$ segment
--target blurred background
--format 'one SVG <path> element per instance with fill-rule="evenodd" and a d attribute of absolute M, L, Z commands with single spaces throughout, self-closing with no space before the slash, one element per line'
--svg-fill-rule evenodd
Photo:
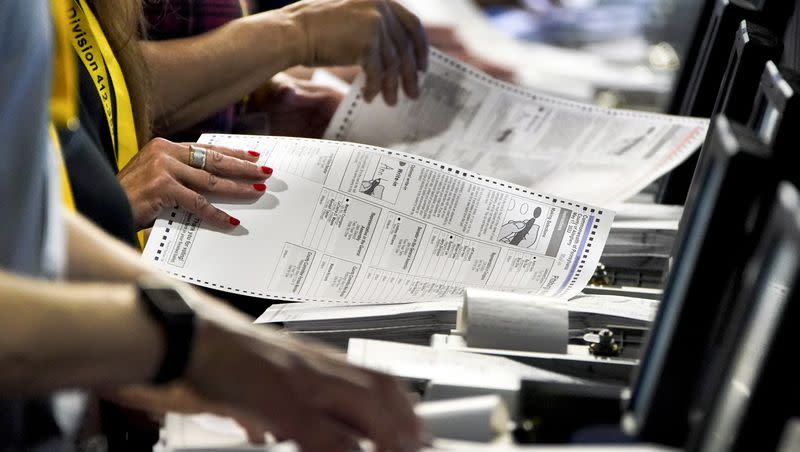
<path fill-rule="evenodd" d="M 427 25 L 432 44 L 496 76 L 545 93 L 612 107 L 619 107 L 661 112 L 666 109 L 674 81 L 681 66 L 681 58 L 690 42 L 703 2 L 695 0 L 400 0 L 410 9 L 419 15 Z M 261 8 L 274 8 L 292 2 L 285 0 L 261 0 Z"/>

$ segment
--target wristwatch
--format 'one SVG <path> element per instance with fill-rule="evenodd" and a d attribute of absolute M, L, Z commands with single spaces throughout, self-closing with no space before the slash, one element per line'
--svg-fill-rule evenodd
<path fill-rule="evenodd" d="M 165 342 L 165 347 L 162 361 L 151 383 L 158 385 L 170 382 L 182 376 L 185 372 L 190 359 L 195 328 L 195 313 L 186 301 L 180 290 L 163 280 L 155 278 L 143 278 L 138 283 L 139 301 L 149 315 L 161 328 Z"/>

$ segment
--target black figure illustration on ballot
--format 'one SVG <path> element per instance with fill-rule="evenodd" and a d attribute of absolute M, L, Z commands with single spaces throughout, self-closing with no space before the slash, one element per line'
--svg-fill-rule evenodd
<path fill-rule="evenodd" d="M 532 248 L 536 243 L 538 238 L 540 226 L 534 222 L 542 215 L 542 207 L 536 207 L 533 213 L 533 217 L 525 220 L 510 220 L 501 227 L 498 241 L 504 243 L 525 248 Z"/>
<path fill-rule="evenodd" d="M 384 186 L 381 183 L 381 178 L 376 178 L 378 179 L 362 181 L 361 186 L 362 190 L 361 193 L 378 198 L 379 199 L 383 199 Z"/>
<path fill-rule="evenodd" d="M 365 174 L 360 184 L 359 192 L 390 203 L 395 203 L 399 194 L 402 183 L 405 173 L 406 162 L 386 157 L 382 157 L 371 175 Z"/>

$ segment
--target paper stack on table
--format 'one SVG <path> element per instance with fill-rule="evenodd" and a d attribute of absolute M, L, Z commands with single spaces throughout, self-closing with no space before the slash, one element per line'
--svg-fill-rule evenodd
<path fill-rule="evenodd" d="M 621 210 L 615 219 L 600 261 L 608 274 L 610 284 L 614 286 L 661 287 L 665 279 L 665 272 L 674 247 L 683 210 L 681 206 L 670 206 L 651 204 L 619 204 L 614 207 Z"/>
<path fill-rule="evenodd" d="M 610 324 L 624 326 L 644 327 L 650 325 L 654 320 L 659 304 L 657 300 L 627 296 L 603 295 L 578 295 L 566 303 L 570 313 L 569 318 L 570 331 L 585 328 L 603 328 Z"/>
<path fill-rule="evenodd" d="M 429 344 L 431 335 L 439 333 L 449 333 L 456 325 L 457 310 L 463 304 L 460 298 L 440 301 L 394 305 L 342 306 L 316 303 L 277 304 L 270 307 L 256 320 L 256 324 L 282 324 L 286 330 L 310 336 L 345 349 L 351 337 L 396 341 L 414 344 L 425 345 Z"/>
<path fill-rule="evenodd" d="M 481 348 L 500 348 L 553 353 L 565 353 L 570 332 L 583 331 L 589 328 L 603 328 L 609 325 L 644 327 L 652 321 L 658 304 L 657 300 L 607 295 L 579 295 L 567 301 L 561 299 L 473 289 L 467 289 L 463 298 L 430 302 L 387 305 L 339 305 L 323 303 L 293 303 L 272 305 L 256 320 L 257 324 L 279 325 L 291 332 L 310 336 L 344 349 L 351 338 L 372 339 L 422 345 L 428 345 L 435 334 L 450 334 L 453 330 L 464 336 L 471 346 Z M 468 308 L 463 310 L 459 320 L 459 311 L 466 303 Z"/>

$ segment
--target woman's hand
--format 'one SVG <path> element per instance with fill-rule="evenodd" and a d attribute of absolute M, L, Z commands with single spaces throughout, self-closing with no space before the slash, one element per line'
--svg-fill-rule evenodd
<path fill-rule="evenodd" d="M 305 80 L 301 80 L 282 73 L 275 76 L 271 82 L 263 89 L 256 92 L 248 98 L 247 111 L 257 111 L 266 113 L 268 118 L 270 135 L 302 137 L 311 138 L 322 138 L 325 131 L 343 97 L 341 93 L 332 88 Z"/>
<path fill-rule="evenodd" d="M 410 97 L 415 98 L 419 95 L 418 72 L 426 70 L 428 63 L 428 43 L 425 31 L 418 18 L 393 0 L 302 0 L 283 9 L 298 27 L 305 42 L 305 55 L 301 64 L 308 66 L 332 66 L 360 64 L 368 77 L 363 95 L 370 102 L 380 91 L 389 106 L 397 102 L 399 85 Z"/>
<path fill-rule="evenodd" d="M 148 228 L 163 210 L 177 205 L 191 212 L 213 227 L 225 230 L 238 226 L 239 220 L 214 207 L 205 196 L 212 195 L 234 200 L 254 201 L 263 195 L 266 189 L 264 182 L 272 173 L 272 168 L 256 165 L 259 154 L 253 151 L 234 150 L 208 145 L 196 145 L 206 150 L 206 162 L 203 170 L 189 166 L 191 150 L 190 145 L 173 143 L 163 139 L 153 139 L 118 174 L 118 179 L 126 193 L 131 204 L 137 229 Z"/>

